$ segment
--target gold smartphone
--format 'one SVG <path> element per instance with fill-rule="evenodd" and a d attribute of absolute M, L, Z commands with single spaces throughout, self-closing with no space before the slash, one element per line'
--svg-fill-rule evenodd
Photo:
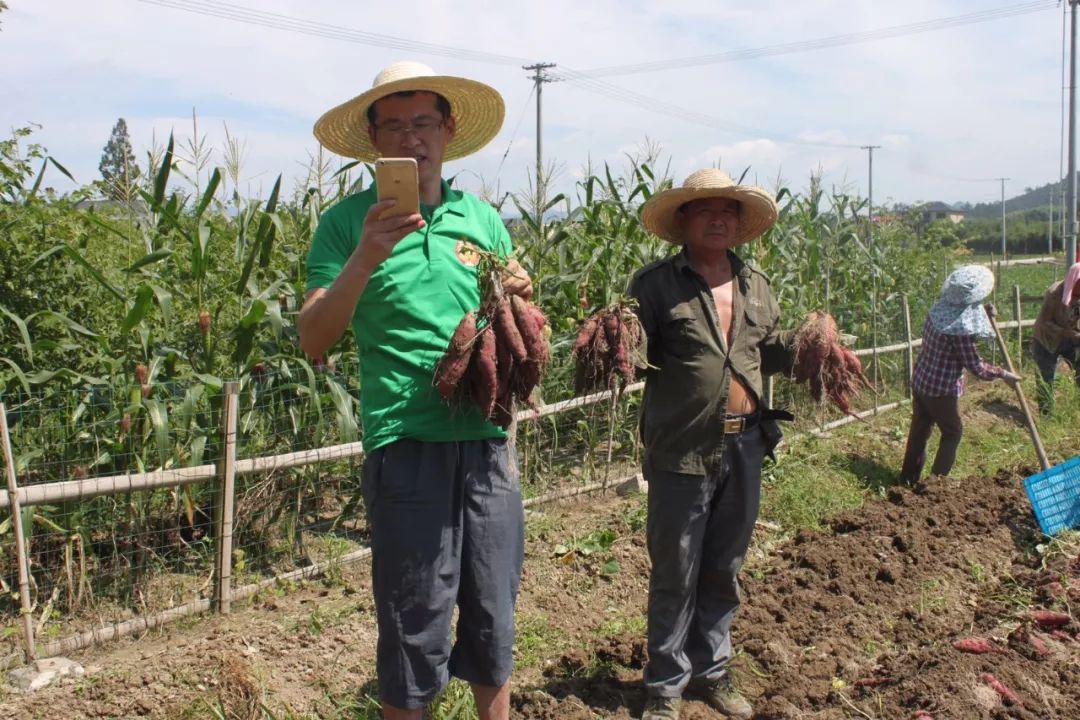
<path fill-rule="evenodd" d="M 415 158 L 378 158 L 375 163 L 375 178 L 378 201 L 394 198 L 398 202 L 395 206 L 383 212 L 379 217 L 386 218 L 415 214 L 420 212 L 419 204 L 417 164 Z"/>

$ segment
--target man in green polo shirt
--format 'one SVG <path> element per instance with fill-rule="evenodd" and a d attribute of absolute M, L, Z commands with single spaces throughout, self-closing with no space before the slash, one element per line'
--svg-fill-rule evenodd
<path fill-rule="evenodd" d="M 309 356 L 319 358 L 351 327 L 357 344 L 365 452 L 361 486 L 371 535 L 373 585 L 379 629 L 377 673 L 384 718 L 417 719 L 453 675 L 471 683 L 481 720 L 505 720 L 509 715 L 509 678 L 512 666 L 513 617 L 523 558 L 523 515 L 517 462 L 504 431 L 471 409 L 449 409 L 433 386 L 434 369 L 463 315 L 479 306 L 476 249 L 509 257 L 511 240 L 496 210 L 476 197 L 451 188 L 442 177 L 442 162 L 473 153 L 497 135 L 504 115 L 503 100 L 494 88 L 468 79 L 438 75 L 420 63 L 401 62 L 382 70 L 370 90 L 325 113 L 315 125 L 315 135 L 327 149 L 368 162 L 380 157 L 411 157 L 417 161 L 421 213 L 382 219 L 394 201 L 377 202 L 375 187 L 342 200 L 322 215 L 307 261 L 307 296 L 298 321 L 302 347 Z M 531 280 L 512 259 L 502 285 L 510 293 L 531 297 Z M 451 621 L 455 603 L 460 611 L 455 641 L 451 642 Z"/>

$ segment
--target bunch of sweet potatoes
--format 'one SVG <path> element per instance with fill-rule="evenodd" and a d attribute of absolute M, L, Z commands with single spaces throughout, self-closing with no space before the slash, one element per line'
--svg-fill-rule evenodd
<path fill-rule="evenodd" d="M 796 332 L 794 343 L 793 379 L 797 382 L 808 382 L 811 396 L 820 403 L 826 396 L 845 413 L 852 414 L 851 400 L 862 388 L 871 386 L 864 373 L 862 365 L 856 354 L 841 344 L 836 323 L 831 315 L 821 312 L 811 312 Z"/>
<path fill-rule="evenodd" d="M 547 321 L 539 307 L 523 298 L 497 292 L 481 304 L 479 311 L 470 311 L 464 316 L 454 332 L 446 352 L 436 367 L 434 384 L 443 399 L 453 404 L 469 403 L 480 409 L 484 416 L 506 429 L 513 420 L 515 401 L 531 404 L 531 397 L 550 359 L 550 353 L 544 331 Z"/>
<path fill-rule="evenodd" d="M 636 315 L 628 305 L 620 302 L 602 309 L 590 316 L 582 323 L 572 352 L 575 362 L 575 393 L 580 394 L 602 390 L 615 389 L 621 380 L 623 387 L 635 380 L 635 366 L 639 361 L 643 337 L 642 327 Z"/>

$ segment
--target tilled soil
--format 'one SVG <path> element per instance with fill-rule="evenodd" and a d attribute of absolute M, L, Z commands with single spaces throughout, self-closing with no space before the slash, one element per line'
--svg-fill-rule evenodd
<path fill-rule="evenodd" d="M 1073 618 L 1058 628 L 1040 626 L 1031 619 L 1034 609 L 1080 607 L 1080 562 L 1074 544 L 1069 552 L 1031 552 L 1037 532 L 1019 475 L 1003 472 L 994 478 L 932 479 L 914 489 L 891 488 L 886 499 L 833 519 L 827 532 L 802 532 L 744 575 L 744 601 L 735 622 L 736 675 L 761 720 L 868 718 L 1080 718 L 1080 627 Z M 645 701 L 637 682 L 645 653 L 640 636 L 596 642 L 589 653 L 566 653 L 555 662 L 543 693 L 517 693 L 514 707 L 522 718 L 634 717 Z M 987 640 L 992 653 L 972 654 L 954 648 L 954 641 L 975 637 Z M 683 718 L 720 717 L 698 701 L 684 707 Z M 1006 701 L 993 687 L 994 679 L 1016 696 Z M 613 663 L 596 663 L 602 657 L 614 657 Z"/>
<path fill-rule="evenodd" d="M 1032 551 L 1038 539 L 1020 474 L 1004 472 L 993 478 L 936 479 L 912 489 L 890 489 L 888 496 L 833 519 L 827 529 L 781 540 L 772 529 L 760 528 L 743 577 L 744 603 L 735 620 L 736 677 L 761 718 L 873 718 L 1080 718 L 1080 627 L 1072 620 L 1053 631 L 1033 623 L 1031 610 L 1080 608 L 1080 543 L 1048 545 L 1042 554 Z M 340 699 L 372 691 L 375 628 L 364 566 L 344 576 L 262 596 L 235 608 L 233 615 L 186 620 L 144 637 L 117 642 L 71 656 L 88 668 L 84 679 L 52 686 L 30 696 L 0 695 L 0 718 L 191 718 L 219 716 L 211 708 L 226 707 L 229 717 L 256 718 L 259 698 L 270 709 L 311 717 L 340 717 Z M 525 572 L 519 604 L 518 663 L 512 713 L 515 718 L 634 718 L 646 700 L 639 681 L 646 656 L 643 626 L 649 567 L 644 547 L 641 499 L 606 495 L 544 508 L 530 514 Z M 953 641 L 974 637 L 986 639 L 995 652 L 972 655 L 953 648 Z M 688 719 L 721 717 L 692 698 L 681 716 Z M 987 680 L 988 673 L 1014 693 L 1019 703 L 1007 705 Z"/>

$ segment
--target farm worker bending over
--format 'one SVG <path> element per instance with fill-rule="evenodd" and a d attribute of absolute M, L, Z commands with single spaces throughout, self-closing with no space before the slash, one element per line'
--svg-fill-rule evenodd
<path fill-rule="evenodd" d="M 780 310 L 764 274 L 739 258 L 732 249 L 765 233 L 779 216 L 773 197 L 759 187 L 735 184 L 724 171 L 709 169 L 694 172 L 681 186 L 655 194 L 642 208 L 641 220 L 648 231 L 683 248 L 675 255 L 637 271 L 630 287 L 647 340 L 648 371 L 640 421 L 643 447 L 643 474 L 648 483 L 647 545 L 652 564 L 648 605 L 648 663 L 643 676 L 649 698 L 642 720 L 672 720 L 679 715 L 684 690 L 694 693 L 731 718 L 751 718 L 753 708 L 734 686 L 728 669 L 732 654 L 730 627 L 740 600 L 737 578 L 759 510 L 761 466 L 781 437 L 777 419 L 792 419 L 791 414 L 766 408 L 761 395 L 765 376 L 790 369 L 794 332 L 779 330 Z"/>
<path fill-rule="evenodd" d="M 1020 379 L 1017 375 L 982 361 L 976 347 L 976 338 L 995 336 L 986 312 L 993 312 L 992 306 L 985 308 L 980 303 L 993 291 L 994 274 L 985 266 L 967 265 L 957 269 L 945 280 L 939 300 L 931 307 L 923 329 L 921 350 L 915 365 L 912 380 L 913 414 L 900 476 L 901 483 L 914 484 L 919 480 L 926 460 L 926 447 L 934 425 L 941 429 L 941 439 L 931 471 L 935 475 L 948 475 L 954 463 L 962 432 L 962 423 L 959 412 L 959 398 L 965 387 L 965 367 L 982 380 L 1004 379 L 1012 386 Z"/>
<path fill-rule="evenodd" d="M 508 718 L 515 606 L 523 558 L 523 513 L 517 460 L 504 432 L 472 408 L 450 409 L 432 386 L 434 368 L 462 317 L 480 304 L 474 247 L 506 257 L 511 251 L 510 237 L 496 210 L 474 196 L 451 188 L 442 177 L 442 163 L 475 152 L 497 135 L 504 117 L 504 103 L 497 90 L 476 81 L 436 74 L 426 65 L 401 61 L 379 72 L 369 90 L 323 114 L 313 129 L 321 144 L 340 155 L 370 162 L 379 157 L 411 157 L 417 161 L 421 213 L 384 219 L 380 216 L 394 201 L 376 202 L 376 187 L 345 198 L 322 214 L 307 260 L 307 296 L 298 321 L 302 347 L 310 357 L 322 357 L 351 324 L 357 347 L 361 390 L 360 409 L 366 455 L 360 482 L 371 536 L 373 589 L 378 621 L 377 676 L 384 718 L 417 718 L 453 675 L 471 683 L 482 720 Z M 503 279 L 506 291 L 529 297 L 533 289 L 526 273 L 511 260 L 512 276 Z M 451 642 L 451 620 L 456 602 L 460 610 L 455 641 Z"/>
<path fill-rule="evenodd" d="M 1073 370 L 1076 384 L 1080 388 L 1080 288 L 1076 285 L 1080 277 L 1080 263 L 1075 263 L 1068 270 L 1064 279 L 1051 285 L 1045 293 L 1043 304 L 1034 326 L 1034 335 L 1031 345 L 1032 353 L 1039 369 L 1038 401 L 1041 414 L 1049 414 L 1053 411 L 1054 399 L 1053 386 L 1059 357 L 1064 358 Z"/>

